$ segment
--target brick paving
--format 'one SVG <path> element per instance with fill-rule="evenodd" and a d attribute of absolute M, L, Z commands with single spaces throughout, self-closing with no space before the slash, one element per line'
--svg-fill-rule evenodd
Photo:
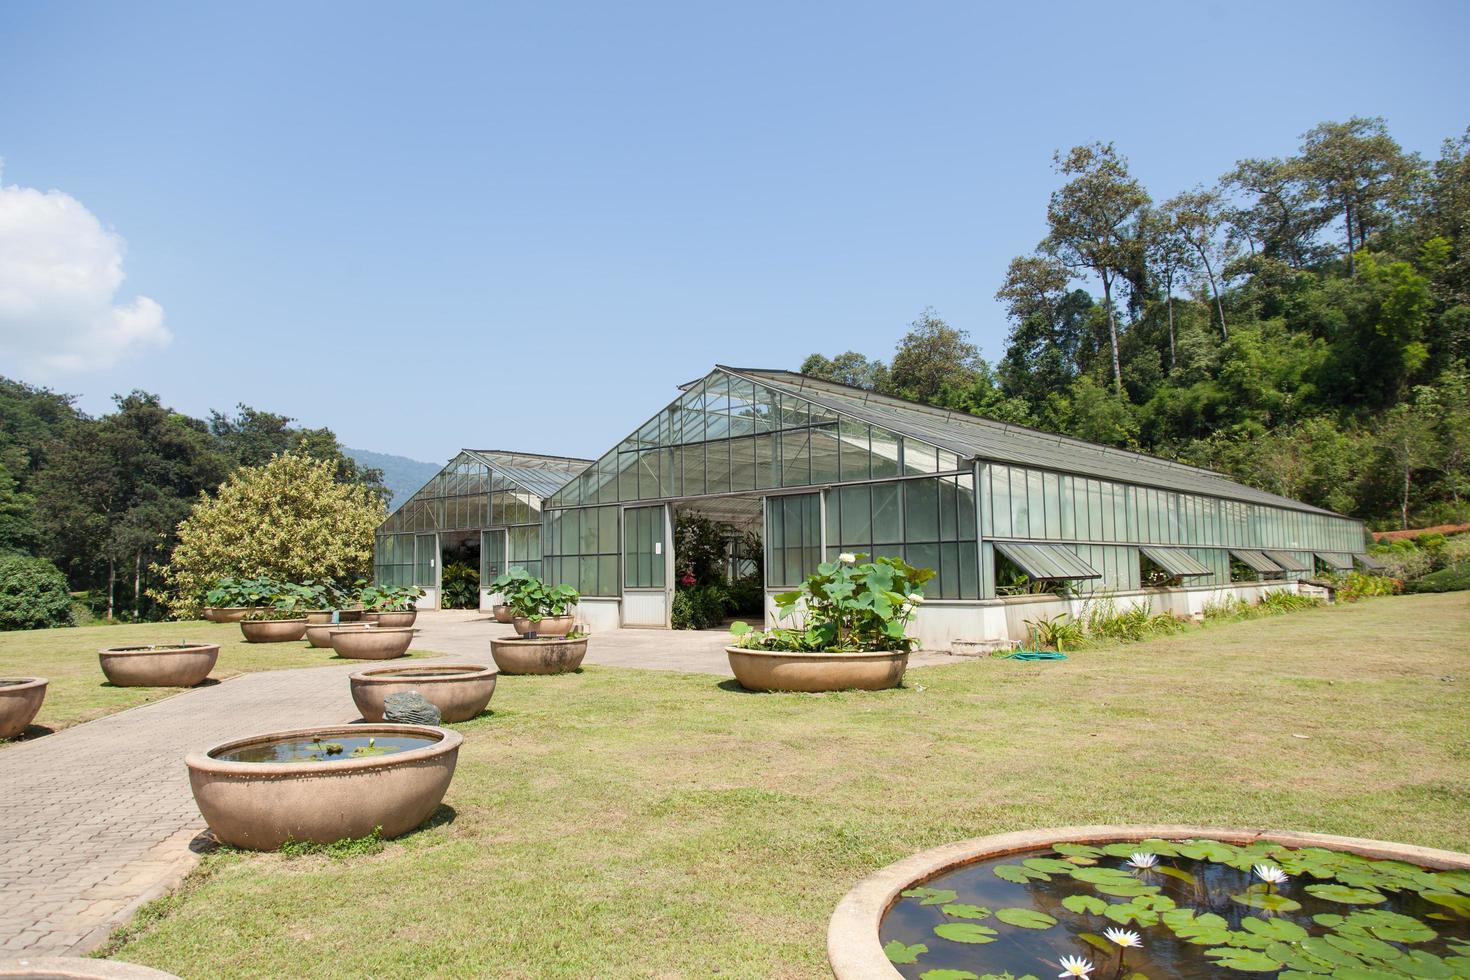
<path fill-rule="evenodd" d="M 347 676 L 363 665 L 358 663 L 247 674 L 0 750 L 0 957 L 76 955 L 94 949 L 140 905 L 173 889 L 196 863 L 204 825 L 191 796 L 184 758 L 189 753 L 240 735 L 356 720 Z M 596 635 L 586 663 L 728 675 L 724 633 L 618 630 Z M 490 663 L 489 637 L 511 632 L 476 612 L 422 613 L 415 649 L 439 651 L 458 661 Z M 911 660 L 912 666 L 953 661 L 948 656 L 925 654 Z"/>

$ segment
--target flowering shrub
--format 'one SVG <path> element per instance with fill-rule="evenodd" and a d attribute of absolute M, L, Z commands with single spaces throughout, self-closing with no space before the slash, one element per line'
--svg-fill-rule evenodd
<path fill-rule="evenodd" d="M 1352 602 L 1364 597 L 1400 594 L 1403 590 L 1403 581 L 1387 576 L 1378 576 L 1354 571 L 1347 574 L 1342 580 L 1336 592 L 1336 598 L 1341 601 Z"/>
<path fill-rule="evenodd" d="M 836 562 L 823 562 L 799 589 L 774 595 L 778 616 L 783 622 L 804 609 L 803 626 L 759 631 L 740 621 L 731 626 L 737 647 L 777 651 L 834 652 L 912 651 L 918 640 L 907 635 L 907 625 L 924 598 L 919 588 L 936 574 L 930 569 L 917 569 L 898 558 L 880 557 L 871 562 L 860 561 L 867 555 L 843 553 Z"/>

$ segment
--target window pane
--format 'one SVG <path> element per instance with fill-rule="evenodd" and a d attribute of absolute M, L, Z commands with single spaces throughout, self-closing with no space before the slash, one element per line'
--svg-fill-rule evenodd
<path fill-rule="evenodd" d="M 730 441 L 731 465 L 730 487 L 733 491 L 755 489 L 755 445 L 752 437 L 735 438 Z"/>
<path fill-rule="evenodd" d="M 725 493 L 731 491 L 729 442 L 721 440 L 707 443 L 705 447 L 706 457 L 706 493 Z"/>
<path fill-rule="evenodd" d="M 877 478 L 889 477 L 898 475 L 899 440 L 896 435 L 874 426 L 871 433 L 872 457 L 872 477 Z"/>
<path fill-rule="evenodd" d="M 839 479 L 838 464 L 838 439 L 835 425 L 812 429 L 810 435 L 811 482 L 818 485 L 834 483 Z"/>
<path fill-rule="evenodd" d="M 866 550 L 872 541 L 872 525 L 870 491 L 867 486 L 850 486 L 841 488 L 832 496 L 840 501 L 841 521 L 839 534 L 836 539 L 837 543 L 862 547 Z"/>
<path fill-rule="evenodd" d="M 871 489 L 872 499 L 872 531 L 875 544 L 900 543 L 903 539 L 899 500 L 899 488 L 897 484 L 874 484 Z"/>
<path fill-rule="evenodd" d="M 931 474 L 937 471 L 937 449 L 912 439 L 905 439 L 903 457 L 904 471 L 906 475 L 916 475 Z"/>
<path fill-rule="evenodd" d="M 909 542 L 918 541 L 933 541 L 939 538 L 938 494 L 937 481 L 932 479 L 907 481 L 905 485 L 905 540 Z"/>
<path fill-rule="evenodd" d="M 809 449 L 809 430 L 799 429 L 782 432 L 780 437 L 782 465 L 782 486 L 803 486 L 811 483 Z"/>
<path fill-rule="evenodd" d="M 865 424 L 844 418 L 839 421 L 840 453 L 840 478 L 846 482 L 869 479 L 871 475 L 869 455 L 869 427 Z"/>
<path fill-rule="evenodd" d="M 695 445 L 686 445 L 683 450 L 682 495 L 689 496 L 705 494 L 705 476 L 704 471 L 705 447 L 702 443 Z"/>

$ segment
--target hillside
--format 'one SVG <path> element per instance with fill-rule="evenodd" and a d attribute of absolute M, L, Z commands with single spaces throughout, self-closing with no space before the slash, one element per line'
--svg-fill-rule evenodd
<path fill-rule="evenodd" d="M 392 494 L 389 503 L 390 510 L 400 504 L 422 486 L 425 482 L 442 468 L 443 463 L 429 463 L 402 456 L 344 447 L 343 452 L 362 467 L 376 468 L 382 471 L 382 483 Z"/>

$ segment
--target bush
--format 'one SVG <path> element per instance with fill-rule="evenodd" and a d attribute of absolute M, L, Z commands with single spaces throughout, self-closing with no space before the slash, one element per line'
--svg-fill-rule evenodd
<path fill-rule="evenodd" d="M 470 609 L 478 607 L 479 599 L 480 576 L 478 570 L 471 565 L 461 562 L 452 562 L 444 566 L 441 579 L 442 597 L 441 605 L 447 609 Z"/>
<path fill-rule="evenodd" d="M 72 602 L 66 579 L 54 565 L 43 559 L 13 553 L 0 555 L 0 630 L 38 629 L 73 625 Z"/>
<path fill-rule="evenodd" d="M 1364 597 L 1393 595 L 1403 591 L 1403 583 L 1388 576 L 1380 576 L 1354 571 L 1347 574 L 1337 588 L 1336 597 L 1339 601 L 1352 602 Z"/>
<path fill-rule="evenodd" d="M 1437 593 L 1455 591 L 1470 590 L 1470 562 L 1465 562 L 1424 576 L 1406 584 L 1404 591 L 1410 593 Z"/>
<path fill-rule="evenodd" d="M 1273 591 L 1264 595 L 1256 607 L 1263 613 L 1284 613 L 1317 607 L 1322 604 L 1320 599 L 1292 592 L 1282 591 Z"/>
<path fill-rule="evenodd" d="M 1434 570 L 1436 557 L 1430 552 L 1420 548 L 1412 541 L 1400 539 L 1386 545 L 1380 545 L 1370 549 L 1370 553 L 1385 566 L 1383 575 L 1405 581 L 1418 578 Z"/>
<path fill-rule="evenodd" d="M 753 574 L 735 580 L 728 585 L 729 600 L 727 612 L 731 615 L 758 617 L 764 617 L 764 586 L 760 574 Z"/>
<path fill-rule="evenodd" d="M 674 629 L 708 629 L 721 625 L 732 604 L 730 589 L 723 584 L 715 583 L 709 585 L 680 589 L 675 592 L 671 613 L 671 622 Z"/>

